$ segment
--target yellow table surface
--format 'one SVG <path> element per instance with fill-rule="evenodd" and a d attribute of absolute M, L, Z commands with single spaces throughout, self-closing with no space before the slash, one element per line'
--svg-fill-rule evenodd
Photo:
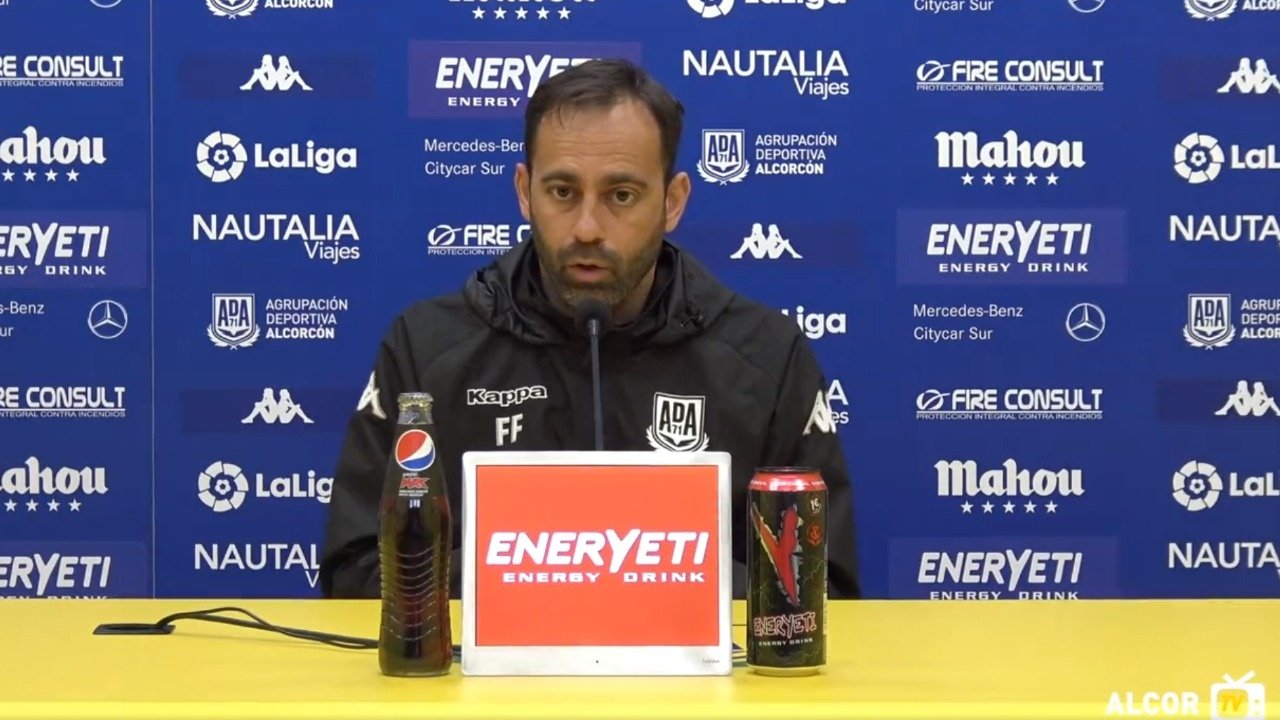
<path fill-rule="evenodd" d="M 92 631 L 100 622 L 152 622 L 171 612 L 229 605 L 244 607 L 277 624 L 369 638 L 377 637 L 377 601 L 271 600 L 200 600 L 0 600 L 3 651 L 0 655 L 0 716 L 47 718 L 331 718 L 604 718 L 700 717 L 811 720 L 818 718 L 1052 718 L 1105 717 L 1112 692 L 1133 693 L 1139 712 L 1144 692 L 1199 693 L 1198 717 L 1211 719 L 1210 684 L 1254 671 L 1254 682 L 1267 683 L 1269 717 L 1280 718 L 1280 601 L 1062 601 L 984 602 L 868 601 L 831 603 L 828 666 L 819 676 L 794 679 L 765 678 L 736 667 L 730 677 L 463 677 L 456 662 L 449 677 L 418 679 L 387 678 L 379 674 L 375 650 L 346 650 L 259 631 L 189 620 L 178 621 L 172 635 L 143 637 L 95 636 Z M 734 606 L 734 623 L 744 621 L 742 602 Z M 744 629 L 735 627 L 735 641 L 742 645 Z"/>

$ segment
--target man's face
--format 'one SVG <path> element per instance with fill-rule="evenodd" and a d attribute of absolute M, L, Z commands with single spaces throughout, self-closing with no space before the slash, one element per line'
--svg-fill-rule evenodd
<path fill-rule="evenodd" d="M 597 298 L 616 310 L 642 301 L 648 292 L 664 234 L 676 227 L 688 196 L 688 178 L 683 173 L 665 187 L 659 127 L 649 111 L 640 103 L 625 101 L 606 109 L 552 111 L 541 121 L 532 151 L 533 168 L 518 164 L 515 180 L 522 213 L 529 222 L 544 281 L 553 298 L 570 310 L 587 298 Z"/>

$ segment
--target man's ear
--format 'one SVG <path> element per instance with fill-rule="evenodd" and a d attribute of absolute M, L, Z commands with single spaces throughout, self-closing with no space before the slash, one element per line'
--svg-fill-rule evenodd
<path fill-rule="evenodd" d="M 531 217 L 530 206 L 530 180 L 531 176 L 527 167 L 522 163 L 517 163 L 514 177 L 515 189 L 521 213 L 526 222 L 530 221 Z"/>
<path fill-rule="evenodd" d="M 681 172 L 676 175 L 667 186 L 665 198 L 664 212 L 665 216 L 665 228 L 668 233 L 673 232 L 678 225 L 686 208 L 691 190 L 691 182 L 687 173 Z"/>

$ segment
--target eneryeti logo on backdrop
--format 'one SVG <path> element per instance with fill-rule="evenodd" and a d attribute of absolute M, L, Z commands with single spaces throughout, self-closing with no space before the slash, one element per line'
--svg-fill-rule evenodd
<path fill-rule="evenodd" d="M 1185 8 L 1192 18 L 1209 21 L 1215 21 L 1225 19 L 1231 16 L 1238 10 L 1250 12 L 1280 11 L 1280 0 L 1184 0 Z"/>
<path fill-rule="evenodd" d="M 793 312 L 797 324 L 809 339 L 819 339 L 831 334 L 846 334 L 847 328 L 847 318 L 845 313 L 824 313 L 806 312 L 805 306 L 797 306 L 794 311 L 784 308 L 779 311 L 784 315 L 790 317 Z"/>
<path fill-rule="evenodd" d="M 522 116 L 525 105 L 541 83 L 567 69 L 595 59 L 610 57 L 620 57 L 637 62 L 641 60 L 641 45 L 633 43 L 579 42 L 457 41 L 445 42 L 413 41 L 409 49 L 409 118 L 517 118 Z"/>
<path fill-rule="evenodd" d="M 341 315 L 349 309 L 349 300 L 335 296 L 327 298 L 272 298 L 266 301 L 266 340 L 330 341 L 335 339 Z M 251 293 L 212 293 L 212 320 L 205 331 L 212 343 L 221 348 L 237 349 L 253 346 L 260 337 L 263 327 L 258 324 L 256 308 L 256 296 Z"/>
<path fill-rule="evenodd" d="M 261 473 L 255 473 L 252 484 L 240 466 L 228 462 L 214 461 L 199 474 L 197 484 L 197 495 L 201 503 L 216 513 L 223 513 L 240 508 L 247 497 L 278 499 L 313 499 L 323 504 L 329 503 L 333 478 L 318 476 L 314 470 L 275 477 L 268 477 Z"/>
<path fill-rule="evenodd" d="M 684 77 L 696 76 L 715 79 L 719 77 L 746 78 L 757 76 L 771 78 L 790 78 L 797 95 L 827 98 L 849 95 L 849 72 L 840 50 L 789 50 L 785 49 L 713 50 L 683 50 L 682 73 Z"/>
<path fill-rule="evenodd" d="M 428 255 L 491 255 L 495 256 L 503 254 L 517 244 L 531 237 L 531 225 L 503 223 L 501 224 L 466 224 L 462 225 L 440 224 L 428 231 Z"/>
<path fill-rule="evenodd" d="M 918 66 L 916 73 L 916 89 L 922 91 L 1002 91 L 1044 91 L 1099 92 L 1105 89 L 1103 78 L 1104 60 L 989 60 L 967 59 L 948 62 L 929 60 Z"/>
<path fill-rule="evenodd" d="M 288 56 L 280 55 L 278 59 L 267 53 L 262 58 L 260 65 L 253 70 L 249 80 L 239 87 L 241 91 L 249 91 L 256 88 L 270 92 L 287 92 L 297 88 L 303 91 L 313 91 L 312 87 L 308 85 L 299 71 L 294 69 Z"/>
<path fill-rule="evenodd" d="M 68 418 L 117 419 L 126 417 L 125 386 L 0 386 L 0 418 L 20 418 L 35 419 Z"/>
<path fill-rule="evenodd" d="M 1127 278 L 1127 210 L 1104 208 L 1062 210 L 1054 209 L 1035 210 L 948 208 L 924 209 L 899 209 L 898 214 L 897 276 L 899 284 L 1047 284 L 1121 284 Z"/>
<path fill-rule="evenodd" d="M 651 424 L 646 430 L 646 438 L 653 450 L 676 452 L 698 452 L 706 449 L 709 443 L 705 428 L 706 396 L 687 396 L 656 392 L 653 401 L 653 412 Z"/>
<path fill-rule="evenodd" d="M 307 544 L 279 542 L 231 544 L 199 543 L 194 545 L 194 571 L 224 572 L 233 570 L 258 572 L 265 571 L 276 572 L 302 570 L 310 587 L 315 588 L 318 581 L 319 555 L 317 544 L 311 543 Z"/>
<path fill-rule="evenodd" d="M 516 21 L 546 21 L 551 20 L 566 21 L 585 6 L 593 6 L 597 0 L 447 0 L 450 4 L 462 4 L 473 19 L 480 21 L 492 18 L 501 21 L 509 20 Z M 558 10 L 549 10 L 543 4 L 562 3 Z M 535 10 L 531 10 L 529 6 L 540 6 Z M 572 1 L 574 8 L 566 7 Z"/>
<path fill-rule="evenodd" d="M 424 173 L 428 176 L 450 179 L 480 175 L 500 175 L 506 172 L 507 164 L 489 161 L 498 153 L 509 155 L 518 155 L 523 152 L 523 140 L 504 138 L 497 140 L 476 139 L 459 141 L 425 138 L 423 145 L 424 152 L 433 158 L 424 162 Z M 481 155 L 484 159 L 479 162 L 454 162 L 458 157 L 471 155 Z M 442 156 L 447 159 L 433 159 L 438 156 Z"/>
<path fill-rule="evenodd" d="M 916 396 L 916 420 L 1101 420 L 1103 415 L 1101 404 L 1103 390 L 1099 388 L 1009 388 L 1002 391 L 995 388 L 960 388 L 947 391 L 929 389 Z"/>
<path fill-rule="evenodd" d="M 0 55 L 0 88 L 9 87 L 124 87 L 124 55 Z"/>
<path fill-rule="evenodd" d="M 251 17 L 260 7 L 269 10 L 330 10 L 334 8 L 334 0 L 205 0 L 206 5 L 212 14 L 218 17 L 233 19 Z"/>
<path fill-rule="evenodd" d="M 846 4 L 846 0 L 686 0 L 688 7 L 704 19 L 715 19 L 727 16 L 734 8 L 737 3 L 744 7 L 761 5 L 766 6 L 788 6 L 807 9 L 812 11 L 821 10 L 830 6 L 838 5 L 842 6 Z"/>
<path fill-rule="evenodd" d="M 112 557 L 108 555 L 69 555 L 55 552 L 18 555 L 0 555 L 0 589 L 10 590 L 23 589 L 32 592 L 34 597 L 51 598 L 98 598 L 103 596 L 68 596 L 50 595 L 49 591 L 80 591 L 103 590 L 109 587 Z"/>
<path fill-rule="evenodd" d="M 1210 240 L 1214 243 L 1222 242 L 1231 243 L 1242 241 L 1249 243 L 1272 241 L 1280 243 L 1280 217 L 1273 215 L 1251 214 L 1239 215 L 1170 215 L 1169 231 L 1170 241 L 1198 242 L 1204 240 Z"/>
<path fill-rule="evenodd" d="M 328 176 L 339 170 L 349 170 L 358 168 L 358 150 L 353 147 L 333 147 L 317 146 L 313 140 L 268 149 L 261 143 L 253 143 L 253 156 L 251 162 L 244 142 L 237 135 L 214 130 L 196 145 L 197 170 L 213 183 L 223 183 L 239 179 L 247 167 L 265 170 L 305 170 Z"/>
<path fill-rule="evenodd" d="M 1178 176 L 1193 185 L 1211 182 L 1217 179 L 1223 169 L 1256 171 L 1263 170 L 1280 170 L 1280 154 L 1275 143 L 1259 148 L 1243 148 L 1237 144 L 1231 144 L 1229 159 L 1217 138 L 1203 133 L 1190 133 L 1175 146 L 1174 157 L 1174 169 Z"/>
<path fill-rule="evenodd" d="M 1029 548 L 1010 550 L 926 551 L 920 553 L 916 582 L 921 585 L 946 585 L 955 588 L 984 587 L 983 591 L 968 590 L 930 591 L 930 599 L 997 599 L 1007 591 L 1010 599 L 1033 600 L 1079 599 L 1079 590 L 1026 590 L 1025 587 L 1049 587 L 1064 588 L 1078 586 L 1082 571 L 1084 553 L 1068 551 L 1040 551 Z"/>
<path fill-rule="evenodd" d="M 965 498 L 960 506 L 963 514 L 973 514 L 975 505 L 970 500 L 985 499 L 980 506 L 983 514 L 994 514 L 996 506 L 1001 506 L 1004 514 L 1013 514 L 1016 507 L 1021 507 L 1025 514 L 1035 514 L 1038 506 L 1033 498 L 1049 498 L 1043 505 L 1045 514 L 1056 514 L 1058 505 L 1054 498 L 1070 498 L 1084 495 L 1083 471 L 1079 469 L 1031 470 L 1020 468 L 1014 459 L 1006 459 L 999 469 L 979 470 L 977 461 L 941 460 L 935 463 L 938 498 L 952 497 Z M 1005 500 L 1002 504 L 992 503 L 992 498 Z M 1014 503 L 1018 499 L 1026 499 L 1025 503 Z"/>
<path fill-rule="evenodd" d="M 44 466 L 37 457 L 28 457 L 23 465 L 6 467 L 0 464 L 0 493 L 9 496 L 3 504 L 6 513 L 17 512 L 19 506 L 25 505 L 26 512 L 37 512 L 41 506 L 54 513 L 60 509 L 59 496 L 84 496 L 105 495 L 108 491 L 106 468 L 88 466 L 77 468 Z M 78 512 L 82 504 L 79 497 L 73 497 L 67 504 L 69 511 Z M 25 498 L 25 502 L 15 501 L 15 497 L 21 499 Z"/>
<path fill-rule="evenodd" d="M 1232 498 L 1280 498 L 1280 488 L 1277 484 L 1275 472 L 1269 471 L 1261 475 L 1244 475 L 1234 472 L 1226 472 L 1226 482 L 1215 465 L 1194 460 L 1186 463 L 1172 476 L 1172 495 L 1175 502 L 1191 512 L 1197 512 L 1215 507 L 1223 493 Z"/>
<path fill-rule="evenodd" d="M 753 165 L 747 154 L 746 132 L 742 129 L 704 129 L 701 133 L 701 155 L 696 165 L 697 172 L 705 181 L 724 186 L 742 181 L 748 174 L 782 176 L 820 176 L 825 174 L 828 148 L 837 147 L 839 140 L 838 134 L 824 131 L 812 133 L 769 133 L 756 135 L 752 144 Z"/>
<path fill-rule="evenodd" d="M 975 132 L 937 132 L 934 137 L 937 147 L 937 165 L 942 169 L 987 170 L 981 178 L 983 186 L 995 185 L 996 175 L 992 175 L 991 169 L 1008 171 L 1003 176 L 1004 186 L 1015 185 L 1019 178 L 1012 170 L 1050 170 L 1044 177 L 1046 185 L 1057 185 L 1059 177 L 1052 170 L 1068 170 L 1083 168 L 1086 163 L 1084 156 L 1084 143 L 1080 141 L 1029 141 L 1020 139 L 1016 131 L 1010 130 L 1003 135 L 1001 140 L 981 141 Z M 1037 184 L 1038 176 L 1033 172 L 1029 172 L 1021 178 L 1027 186 Z M 967 171 L 961 178 L 964 185 L 974 185 L 974 176 Z"/>
<path fill-rule="evenodd" d="M 1222 94 L 1264 95 L 1273 94 L 1280 95 L 1280 77 L 1272 72 L 1266 60 L 1261 58 L 1254 60 L 1251 67 L 1249 58 L 1241 58 L 1238 68 L 1231 73 L 1225 84 L 1217 89 L 1217 93 Z"/>
<path fill-rule="evenodd" d="M 741 244 L 737 250 L 728 257 L 732 259 L 742 259 L 746 253 L 756 260 L 768 259 L 773 260 L 781 258 L 784 254 L 791 259 L 802 259 L 801 255 L 796 252 L 789 239 L 782 236 L 777 225 L 769 223 L 767 236 L 761 223 L 753 223 L 751 233 L 743 238 Z"/>
<path fill-rule="evenodd" d="M 289 424 L 299 419 L 303 424 L 314 424 L 313 420 L 307 415 L 302 406 L 294 401 L 290 390 L 281 388 L 277 399 L 274 388 L 264 388 L 262 398 L 254 404 L 252 411 L 239 422 L 243 424 L 251 424 L 257 420 L 265 424 Z"/>
<path fill-rule="evenodd" d="M 51 223 L 0 224 L 0 276 L 15 276 L 38 275 L 49 277 L 88 277 L 100 280 L 109 278 L 107 256 L 112 227 L 108 225 L 80 225 Z M 19 259 L 19 262 L 5 262 L 11 259 Z"/>
<path fill-rule="evenodd" d="M 251 214 L 213 214 L 192 214 L 192 235 L 194 242 L 202 240 L 220 242 L 228 239 L 256 243 L 268 240 L 274 243 L 283 243 L 296 240 L 301 242 L 308 259 L 334 265 L 361 258 L 360 235 L 351 214 L 304 215 L 281 213 Z"/>
<path fill-rule="evenodd" d="M 58 183 L 59 175 L 57 170 L 76 165 L 63 173 L 67 182 L 78 182 L 80 173 L 79 167 L 105 164 L 107 160 L 104 150 L 104 138 L 88 136 L 80 137 L 43 137 L 34 126 L 27 126 L 19 136 L 0 137 L 0 177 L 5 183 L 17 182 L 15 168 L 21 171 L 22 182 L 35 182 L 39 176 L 43 182 Z"/>

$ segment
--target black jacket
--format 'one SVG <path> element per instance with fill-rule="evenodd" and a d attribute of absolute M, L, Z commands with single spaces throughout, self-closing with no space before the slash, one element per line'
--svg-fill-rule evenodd
<path fill-rule="evenodd" d="M 379 347 L 367 389 L 349 424 L 335 476 L 319 578 L 326 598 L 379 598 L 378 505 L 396 422 L 398 393 L 427 391 L 434 396 L 437 449 L 441 453 L 454 516 L 452 597 L 461 589 L 461 454 L 469 450 L 590 450 L 594 448 L 590 355 L 585 336 L 552 307 L 542 287 L 533 243 L 526 241 L 468 278 L 461 292 L 415 303 L 396 318 Z M 732 460 L 733 597 L 745 598 L 746 487 L 757 466 L 809 466 L 819 468 L 828 487 L 829 593 L 833 599 L 860 597 L 850 482 L 825 393 L 826 382 L 806 339 L 793 319 L 730 291 L 687 253 L 665 241 L 652 293 L 638 319 L 609 331 L 600 341 L 604 449 L 623 450 L 688 449 L 675 438 L 650 433 L 656 393 L 702 397 L 704 401 L 704 450 L 729 452 Z M 477 403 L 479 391 L 512 390 L 544 386 L 546 399 L 529 399 L 518 406 Z M 497 446 L 496 417 L 525 414 L 516 441 Z"/>

